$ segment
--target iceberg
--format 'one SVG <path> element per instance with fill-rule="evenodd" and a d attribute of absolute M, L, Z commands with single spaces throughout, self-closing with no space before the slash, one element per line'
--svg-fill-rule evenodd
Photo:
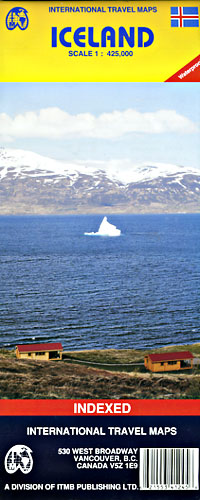
<path fill-rule="evenodd" d="M 121 230 L 119 229 L 114 225 L 108 222 L 107 217 L 104 217 L 99 227 L 99 229 L 97 233 L 93 232 L 89 233 L 85 232 L 84 235 L 91 236 L 106 236 L 113 237 L 120 236 L 121 234 Z"/>

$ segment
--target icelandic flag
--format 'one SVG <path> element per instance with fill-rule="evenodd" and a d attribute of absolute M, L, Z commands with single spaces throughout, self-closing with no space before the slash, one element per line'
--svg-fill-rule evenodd
<path fill-rule="evenodd" d="M 199 22 L 198 7 L 171 7 L 171 27 L 199 27 Z"/>

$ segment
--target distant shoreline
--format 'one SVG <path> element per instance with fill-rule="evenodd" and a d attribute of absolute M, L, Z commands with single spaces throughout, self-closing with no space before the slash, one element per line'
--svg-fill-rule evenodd
<path fill-rule="evenodd" d="M 111 216 L 148 216 L 156 215 L 154 216 L 163 215 L 200 215 L 200 208 L 193 211 L 187 211 L 183 210 L 177 211 L 158 211 L 137 211 L 129 212 L 123 211 L 119 211 L 118 212 L 116 208 L 115 211 L 111 210 L 110 211 L 106 208 L 102 212 L 102 206 L 100 211 L 92 211 L 94 212 L 86 211 L 85 212 L 79 211 L 57 212 L 7 212 L 7 211 L 0 213 L 0 217 L 11 217 L 9 216 L 23 217 L 27 216 L 34 217 L 32 216 L 45 217 L 50 216 L 55 217 L 62 216 L 60 217 L 71 216 L 95 216 L 95 215 L 104 217 L 104 215 Z"/>

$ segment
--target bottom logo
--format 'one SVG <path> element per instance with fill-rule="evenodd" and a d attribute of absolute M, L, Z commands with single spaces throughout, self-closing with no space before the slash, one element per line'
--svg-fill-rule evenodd
<path fill-rule="evenodd" d="M 26 474 L 30 472 L 32 470 L 33 464 L 32 451 L 28 446 L 24 445 L 16 445 L 11 448 L 8 451 L 6 455 L 4 463 L 6 472 L 10 474 L 16 473 L 15 472 L 19 469 L 20 469 L 22 473 Z"/>

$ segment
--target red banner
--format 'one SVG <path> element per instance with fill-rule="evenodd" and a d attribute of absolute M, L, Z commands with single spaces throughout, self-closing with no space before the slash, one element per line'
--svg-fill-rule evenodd
<path fill-rule="evenodd" d="M 0 400 L 0 416 L 67 416 L 140 416 L 174 416 L 178 415 L 183 416 L 200 416 L 200 400 L 99 400 Z"/>
<path fill-rule="evenodd" d="M 173 75 L 168 79 L 167 78 L 166 82 L 200 82 L 200 55 L 199 55 L 185 66 Z"/>

